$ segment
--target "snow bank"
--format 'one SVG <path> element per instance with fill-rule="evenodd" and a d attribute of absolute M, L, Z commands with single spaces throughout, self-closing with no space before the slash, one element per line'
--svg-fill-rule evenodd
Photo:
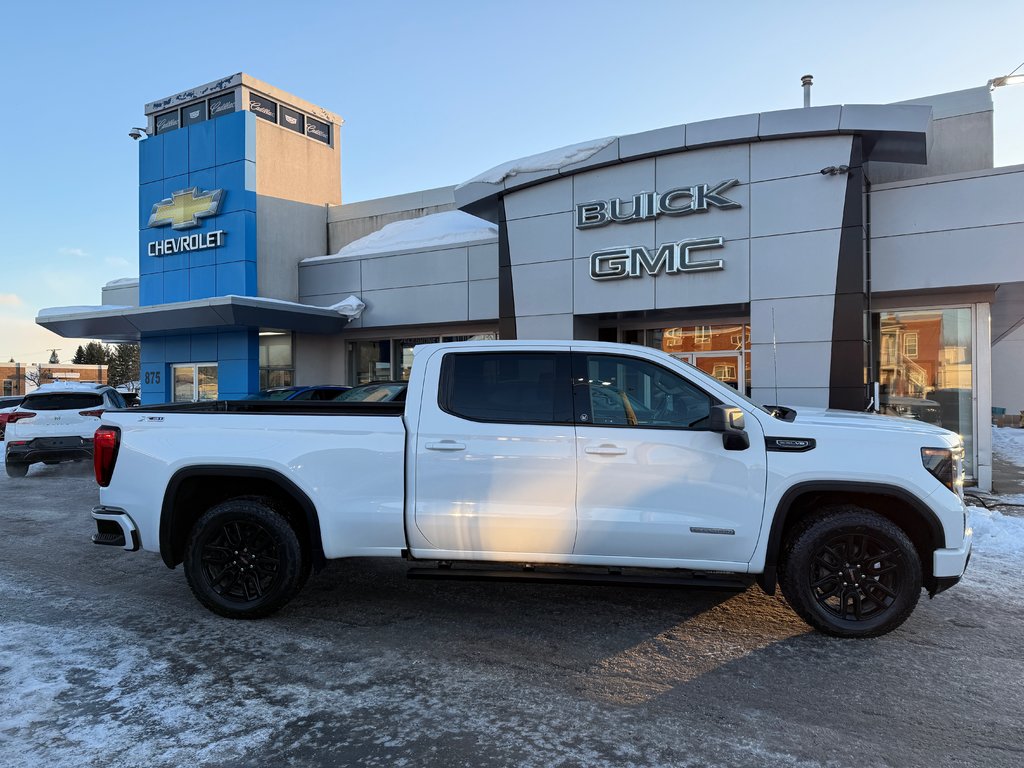
<path fill-rule="evenodd" d="M 559 148 L 542 153 L 510 161 L 495 167 L 461 184 L 457 188 L 478 182 L 497 184 L 512 176 L 523 173 L 556 170 L 564 166 L 586 160 L 613 142 L 618 137 L 612 136 Z"/>
<path fill-rule="evenodd" d="M 976 507 L 969 507 L 969 525 L 974 529 L 974 545 L 979 552 L 1019 557 L 1024 556 L 1024 517 L 1006 515 L 999 511 Z"/>
<path fill-rule="evenodd" d="M 39 310 L 37 317 L 41 318 L 45 317 L 108 311 L 115 311 L 136 308 L 128 305 L 96 305 L 86 306 L 70 306 L 43 308 Z"/>
<path fill-rule="evenodd" d="M 443 212 L 409 220 L 394 222 L 369 235 L 347 245 L 333 255 L 304 258 L 301 263 L 309 263 L 342 257 L 359 256 L 392 251 L 437 248 L 456 245 L 479 240 L 494 239 L 498 236 L 496 225 L 461 211 L 455 210 Z"/>
<path fill-rule="evenodd" d="M 123 278 L 112 280 L 106 283 L 103 287 L 112 287 L 130 285 L 136 285 L 140 282 L 138 277 L 130 277 L 126 278 Z"/>

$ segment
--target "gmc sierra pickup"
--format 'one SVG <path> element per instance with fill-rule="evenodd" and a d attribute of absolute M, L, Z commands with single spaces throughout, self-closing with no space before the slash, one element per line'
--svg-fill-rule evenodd
<path fill-rule="evenodd" d="M 962 441 L 958 435 L 920 422 L 852 412 L 758 406 L 733 389 L 664 353 L 641 347 L 591 342 L 489 341 L 417 347 L 405 403 L 222 401 L 106 412 L 93 444 L 101 504 L 93 510 L 97 543 L 159 552 L 168 568 L 183 564 L 187 581 L 201 604 L 224 617 L 255 618 L 273 613 L 296 595 L 310 573 L 330 559 L 391 556 L 438 563 L 439 569 L 413 567 L 411 575 L 457 578 L 527 578 L 598 582 L 635 581 L 745 587 L 755 580 L 769 595 L 780 585 L 793 610 L 817 630 L 843 637 L 873 637 L 898 627 L 914 609 L 923 588 L 932 596 L 957 582 L 967 566 L 972 542 L 962 495 Z"/>

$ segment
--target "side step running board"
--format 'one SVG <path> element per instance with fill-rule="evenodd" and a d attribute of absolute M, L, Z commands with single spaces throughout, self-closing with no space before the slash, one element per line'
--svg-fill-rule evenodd
<path fill-rule="evenodd" d="M 574 585 L 659 587 L 691 587 L 733 591 L 745 591 L 755 580 L 740 573 L 734 576 L 717 574 L 705 576 L 699 575 L 675 576 L 643 575 L 587 572 L 496 569 L 456 568 L 430 568 L 414 567 L 407 571 L 408 579 L 550 583 Z"/>

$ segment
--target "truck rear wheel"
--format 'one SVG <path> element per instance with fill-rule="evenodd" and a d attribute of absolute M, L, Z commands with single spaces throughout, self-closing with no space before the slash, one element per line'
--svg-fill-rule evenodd
<path fill-rule="evenodd" d="M 308 572 L 297 536 L 285 518 L 265 503 L 251 498 L 240 498 L 226 501 L 211 508 L 196 522 L 189 536 L 184 557 L 184 568 L 187 581 L 195 597 L 211 611 L 230 618 L 250 619 L 264 617 L 283 607 L 300 589 Z"/>
<path fill-rule="evenodd" d="M 786 598 L 798 615 L 814 628 L 829 635 L 851 638 L 875 637 L 891 631 L 903 623 L 916 606 L 922 587 L 922 567 L 914 546 L 902 529 L 877 513 L 851 505 L 832 508 L 799 527 L 789 538 L 781 563 L 780 582 Z"/>

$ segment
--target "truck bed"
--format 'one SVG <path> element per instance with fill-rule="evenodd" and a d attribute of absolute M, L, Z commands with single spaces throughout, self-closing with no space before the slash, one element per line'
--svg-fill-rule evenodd
<path fill-rule="evenodd" d="M 321 415 L 325 416 L 338 415 L 363 416 L 402 416 L 405 409 L 405 402 L 379 402 L 287 401 L 253 400 L 217 400 L 185 403 L 171 403 L 126 409 L 121 412 L 134 413 L 193 413 L 212 414 L 216 413 L 278 415 Z"/>

